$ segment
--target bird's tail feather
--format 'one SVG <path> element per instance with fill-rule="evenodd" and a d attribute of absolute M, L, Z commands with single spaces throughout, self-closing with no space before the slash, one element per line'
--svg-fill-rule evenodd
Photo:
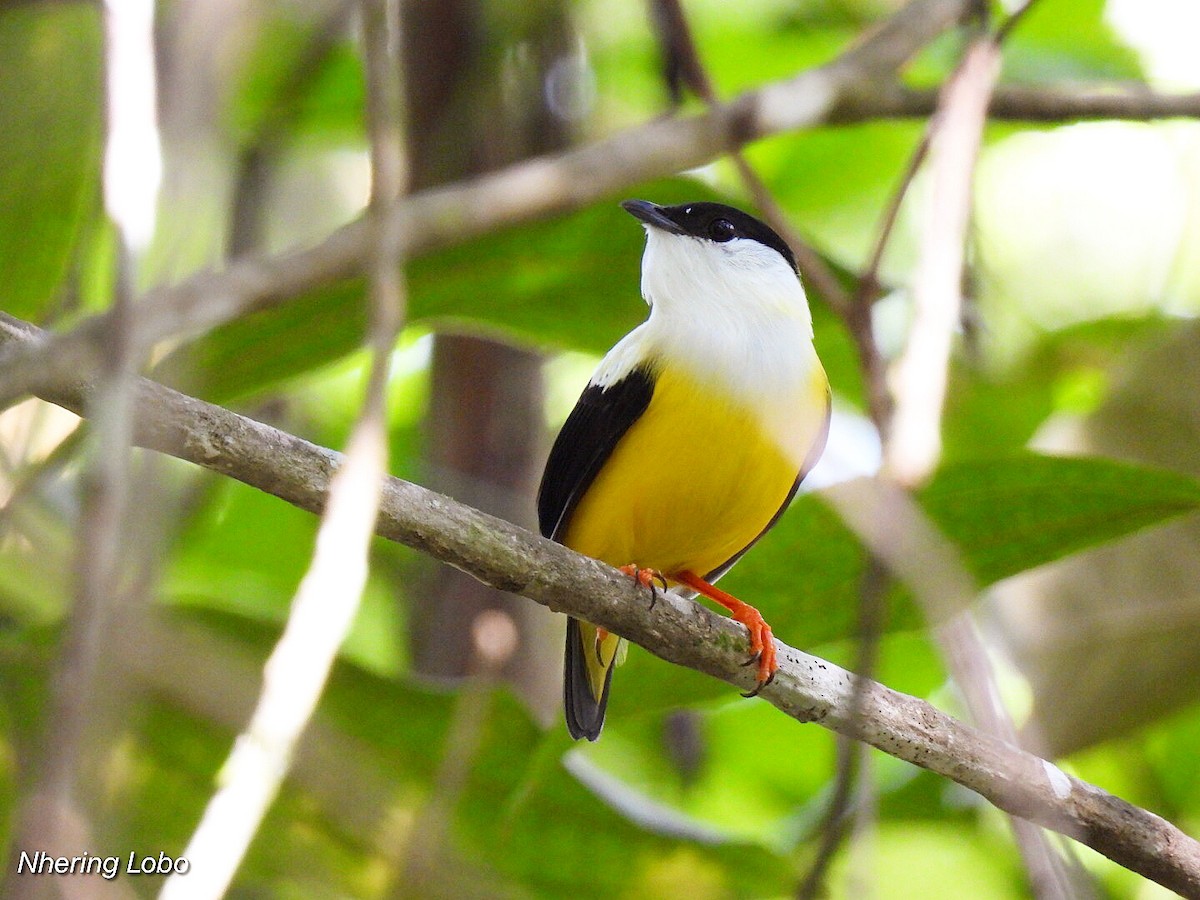
<path fill-rule="evenodd" d="M 603 726 L 612 674 L 621 640 L 611 633 L 600 640 L 596 626 L 569 617 L 566 636 L 564 675 L 564 704 L 566 721 L 569 732 L 574 739 L 586 738 L 592 741 L 597 739 Z"/>

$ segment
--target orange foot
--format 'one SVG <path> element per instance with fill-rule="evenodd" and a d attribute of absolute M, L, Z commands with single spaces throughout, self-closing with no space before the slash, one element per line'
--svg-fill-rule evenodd
<path fill-rule="evenodd" d="M 657 601 L 657 591 L 655 586 L 656 582 L 662 586 L 663 590 L 667 590 L 668 584 L 662 573 L 655 569 L 638 567 L 635 563 L 618 567 L 618 571 L 630 576 L 641 586 L 649 589 L 651 594 L 650 609 L 653 609 Z M 609 633 L 606 629 L 597 627 L 597 645 L 608 637 Z"/>
<path fill-rule="evenodd" d="M 650 610 L 657 603 L 657 591 L 655 586 L 656 582 L 662 586 L 663 590 L 667 590 L 668 584 L 666 578 L 657 570 L 649 568 L 641 568 L 634 564 L 630 564 L 619 567 L 619 571 L 634 578 L 638 584 L 649 589 L 651 594 Z"/>
<path fill-rule="evenodd" d="M 749 633 L 752 656 L 745 665 L 757 663 L 757 686 L 743 696 L 754 697 L 772 681 L 779 667 L 777 662 L 772 630 L 757 609 L 708 583 L 692 572 L 684 571 L 673 575 L 674 580 L 685 585 L 729 610 L 732 618 L 746 627 Z"/>

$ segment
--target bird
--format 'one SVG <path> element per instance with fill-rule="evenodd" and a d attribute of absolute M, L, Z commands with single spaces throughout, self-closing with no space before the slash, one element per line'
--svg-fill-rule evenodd
<path fill-rule="evenodd" d="M 641 291 L 650 315 L 605 354 L 552 445 L 536 500 L 541 535 L 629 573 L 655 600 L 658 587 L 703 595 L 727 608 L 749 631 L 752 664 L 757 663 L 757 692 L 774 677 L 777 666 L 772 630 L 757 610 L 713 585 L 777 521 L 824 450 L 832 409 L 829 383 L 814 346 L 812 319 L 793 252 L 774 229 L 750 214 L 721 203 L 705 201 L 666 206 L 635 198 L 620 205 L 643 224 L 646 239 L 641 268 Z M 572 738 L 596 741 L 603 727 L 614 666 L 625 655 L 623 638 L 572 616 L 567 625 L 563 688 L 566 725 Z"/>

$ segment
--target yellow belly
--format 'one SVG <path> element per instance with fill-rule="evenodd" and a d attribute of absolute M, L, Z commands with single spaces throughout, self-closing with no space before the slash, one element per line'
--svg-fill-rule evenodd
<path fill-rule="evenodd" d="M 764 430 L 756 415 L 726 398 L 715 397 L 682 373 L 665 372 L 657 379 L 651 404 L 624 436 L 573 512 L 562 542 L 577 551 L 616 566 L 631 563 L 669 575 L 687 570 L 703 576 L 717 569 L 743 550 L 762 532 L 788 496 L 808 448 L 816 441 L 824 423 L 826 398 L 824 375 L 817 369 L 813 385 L 798 390 L 795 417 L 786 424 L 799 446 L 786 448 Z"/>

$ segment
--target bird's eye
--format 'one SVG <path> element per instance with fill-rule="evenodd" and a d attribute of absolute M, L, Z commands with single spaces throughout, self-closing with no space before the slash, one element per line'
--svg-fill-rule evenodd
<path fill-rule="evenodd" d="M 734 225 L 727 219 L 719 218 L 712 221 L 708 227 L 708 235 L 710 239 L 719 242 L 725 242 L 730 240 L 735 236 L 736 230 Z"/>

